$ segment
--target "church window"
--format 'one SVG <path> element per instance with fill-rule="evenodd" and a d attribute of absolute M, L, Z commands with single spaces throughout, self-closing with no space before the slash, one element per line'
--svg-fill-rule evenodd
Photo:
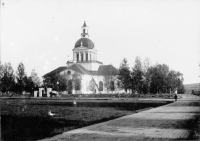
<path fill-rule="evenodd" d="M 86 53 L 86 61 L 88 61 L 88 53 Z"/>
<path fill-rule="evenodd" d="M 70 75 L 71 73 L 71 71 L 67 71 L 67 75 Z"/>
<path fill-rule="evenodd" d="M 80 90 L 81 88 L 81 80 L 77 78 L 76 78 L 74 82 L 75 86 L 75 90 Z"/>
<path fill-rule="evenodd" d="M 110 83 L 110 87 L 111 91 L 114 91 L 115 89 L 114 85 L 114 81 L 111 81 Z"/>
<path fill-rule="evenodd" d="M 101 80 L 99 83 L 99 91 L 103 91 L 103 82 Z"/>
<path fill-rule="evenodd" d="M 90 53 L 90 60 L 92 60 L 91 55 Z"/>
<path fill-rule="evenodd" d="M 83 29 L 83 33 L 85 33 L 85 29 Z"/>
<path fill-rule="evenodd" d="M 72 94 L 72 88 L 73 88 L 72 84 L 72 80 L 69 80 L 67 86 L 67 88 L 68 94 Z"/>
<path fill-rule="evenodd" d="M 77 52 L 77 61 L 79 61 L 79 54 Z"/>

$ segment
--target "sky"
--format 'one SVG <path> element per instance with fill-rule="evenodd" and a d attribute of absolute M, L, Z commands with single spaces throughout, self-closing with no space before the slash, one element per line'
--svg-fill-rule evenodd
<path fill-rule="evenodd" d="M 81 27 L 85 21 L 89 28 L 89 37 L 94 43 L 98 51 L 97 59 L 105 64 L 111 64 L 118 68 L 123 58 L 126 58 L 130 67 L 133 67 L 136 55 L 143 59 L 150 58 L 152 64 L 158 63 L 162 64 L 166 64 L 172 69 L 181 72 L 184 77 L 184 84 L 195 83 L 200 83 L 200 20 L 200 0 L 126 0 L 128 1 L 120 0 L 61 0 L 1 0 L 1 59 L 2 63 L 10 62 L 15 70 L 20 62 L 24 63 L 27 75 L 30 75 L 31 70 L 35 69 L 39 76 L 41 76 L 61 66 L 66 66 L 66 62 L 73 59 L 73 54 L 72 50 L 77 40 L 81 38 Z"/>

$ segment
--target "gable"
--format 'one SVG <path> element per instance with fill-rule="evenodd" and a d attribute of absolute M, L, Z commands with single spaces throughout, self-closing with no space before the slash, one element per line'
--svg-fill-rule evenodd
<path fill-rule="evenodd" d="M 61 72 L 67 69 L 67 67 L 58 67 L 58 68 L 48 73 L 43 76 L 45 78 L 46 77 L 50 77 L 56 75 L 56 74 Z"/>

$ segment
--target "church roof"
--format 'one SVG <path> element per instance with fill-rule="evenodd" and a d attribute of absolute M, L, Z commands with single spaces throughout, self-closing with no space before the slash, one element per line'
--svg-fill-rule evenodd
<path fill-rule="evenodd" d="M 83 38 L 79 39 L 75 44 L 75 47 L 74 48 L 80 47 L 81 45 L 90 49 L 93 49 L 94 47 L 94 43 L 88 38 Z"/>
<path fill-rule="evenodd" d="M 59 67 L 56 69 L 48 73 L 43 76 L 44 78 L 47 77 L 56 75 L 56 74 L 61 72 L 67 69 L 70 69 L 74 71 L 82 74 L 95 75 L 118 75 L 118 71 L 114 66 L 110 65 L 103 65 L 99 66 L 98 71 L 91 71 L 87 70 L 82 66 L 79 64 L 76 63 L 72 65 L 69 68 L 65 67 Z"/>
<path fill-rule="evenodd" d="M 56 75 L 56 74 L 61 72 L 67 69 L 69 69 L 73 70 L 82 74 L 86 74 L 91 75 L 91 73 L 83 67 L 81 65 L 77 64 L 74 64 L 69 67 L 70 68 L 64 67 L 59 67 L 56 69 L 48 73 L 43 76 L 44 78 L 47 77 L 53 76 Z"/>
<path fill-rule="evenodd" d="M 78 64 L 74 64 L 67 69 L 69 69 L 73 70 L 82 74 L 86 74 L 91 75 L 91 73 L 82 66 Z"/>
<path fill-rule="evenodd" d="M 100 66 L 99 67 L 97 73 L 97 75 L 118 75 L 119 72 L 118 71 L 114 66 L 110 65 L 102 65 Z"/>
<path fill-rule="evenodd" d="M 58 67 L 58 68 L 44 75 L 43 77 L 53 76 L 54 75 L 61 72 L 61 71 L 65 71 L 64 70 L 68 68 L 66 67 Z"/>

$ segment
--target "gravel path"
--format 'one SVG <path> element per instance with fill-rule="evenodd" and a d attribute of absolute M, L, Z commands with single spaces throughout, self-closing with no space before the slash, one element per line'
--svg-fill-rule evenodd
<path fill-rule="evenodd" d="M 198 115 L 200 111 L 200 97 L 189 94 L 185 94 L 182 99 L 180 99 L 176 102 L 163 106 L 123 117 L 117 119 L 102 123 L 82 128 L 63 133 L 63 134 L 55 136 L 51 138 L 45 139 L 43 141 L 85 141 L 130 141 L 135 140 L 140 141 L 146 140 L 150 141 L 155 140 L 183 140 L 194 139 L 193 136 L 194 134 L 193 129 L 196 124 Z"/>

